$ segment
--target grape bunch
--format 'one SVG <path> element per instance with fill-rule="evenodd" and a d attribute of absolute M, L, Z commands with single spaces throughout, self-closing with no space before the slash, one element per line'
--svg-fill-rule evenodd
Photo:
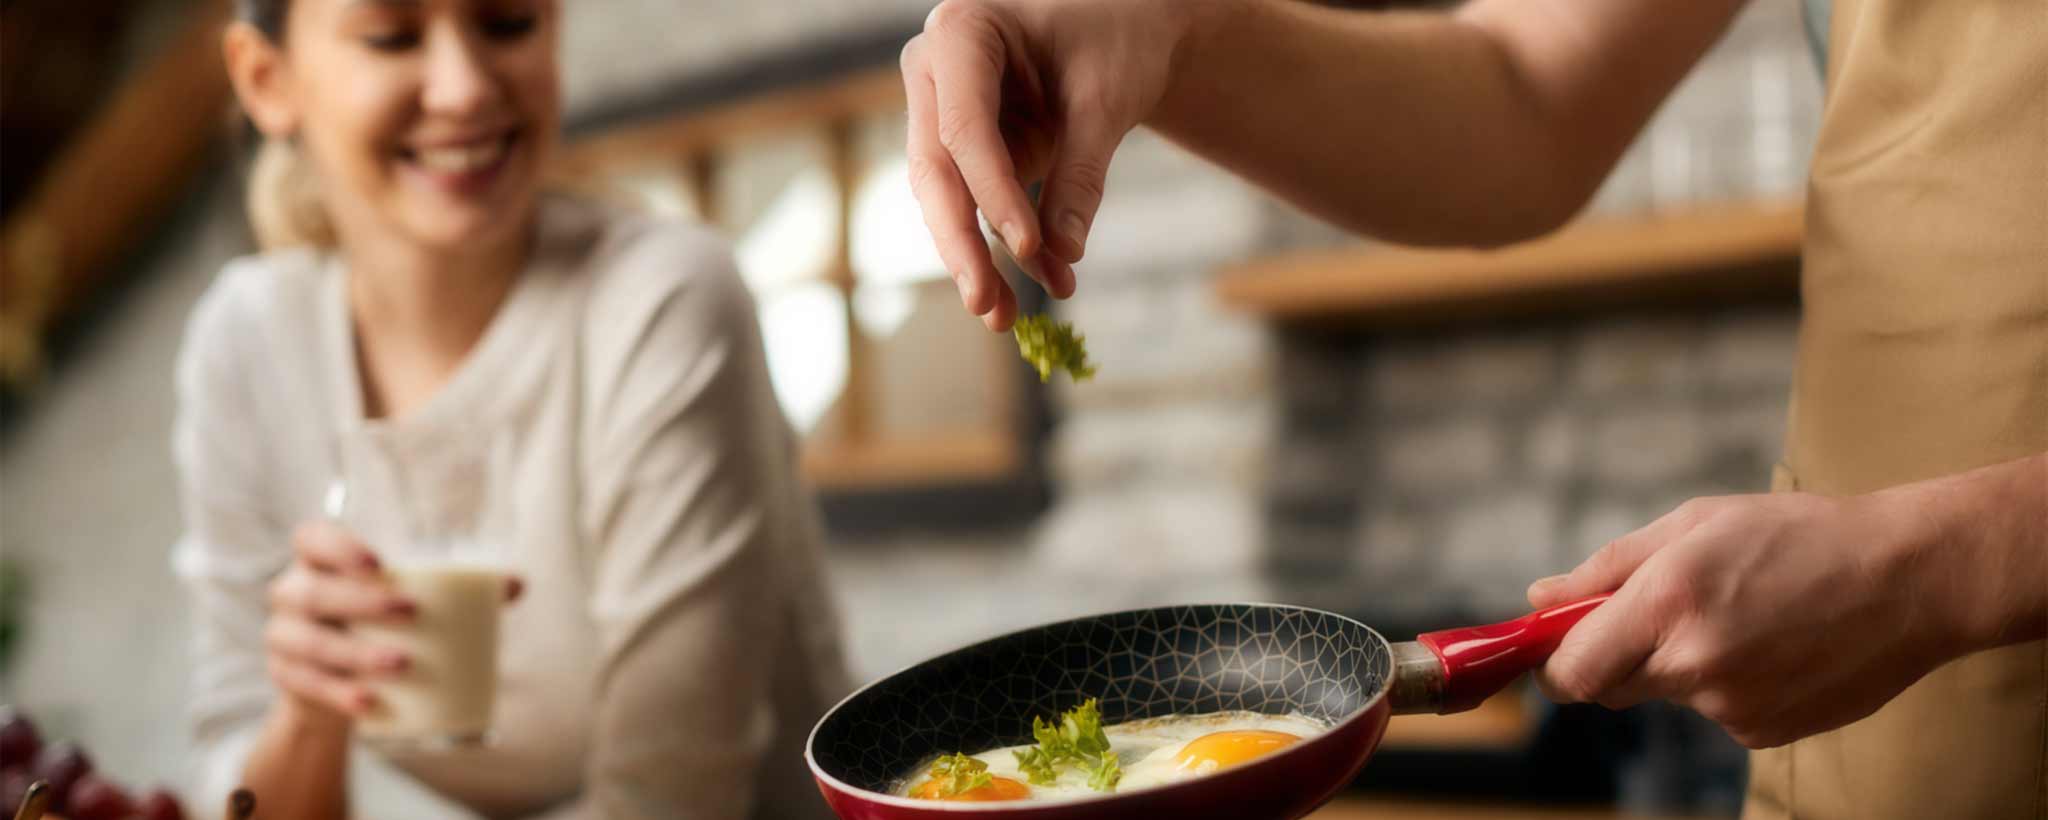
<path fill-rule="evenodd" d="M 0 705 L 0 816 L 11 816 L 33 782 L 40 780 L 50 783 L 49 814 L 73 820 L 184 820 L 184 811 L 171 792 L 161 788 L 152 789 L 138 796 L 130 794 L 113 781 L 96 772 L 84 750 L 69 742 L 45 744 L 33 723 L 15 707 Z"/>

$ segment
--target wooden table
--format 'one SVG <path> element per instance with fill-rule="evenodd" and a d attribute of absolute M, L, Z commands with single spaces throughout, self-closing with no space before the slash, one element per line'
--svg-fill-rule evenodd
<path fill-rule="evenodd" d="M 1653 820 L 1650 816 L 1622 812 L 1608 807 L 1555 808 L 1498 803 L 1465 803 L 1442 801 L 1342 797 L 1310 816 L 1307 820 L 1625 820 Z M 1654 820 L 1678 820 L 1678 818 L 1659 817 Z"/>

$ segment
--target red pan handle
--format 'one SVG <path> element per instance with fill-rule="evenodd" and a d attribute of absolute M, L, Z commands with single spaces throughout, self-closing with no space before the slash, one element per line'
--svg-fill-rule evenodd
<path fill-rule="evenodd" d="M 1606 593 L 1546 608 L 1503 623 L 1448 629 L 1419 635 L 1416 641 L 1441 660 L 1444 676 L 1440 715 L 1472 710 L 1523 674 L 1543 664 L 1556 649 L 1566 633 L 1586 615 L 1611 596 Z"/>

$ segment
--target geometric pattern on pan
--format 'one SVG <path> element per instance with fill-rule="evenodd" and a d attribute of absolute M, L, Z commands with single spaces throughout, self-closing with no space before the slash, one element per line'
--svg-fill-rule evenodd
<path fill-rule="evenodd" d="M 944 655 L 878 682 L 844 705 L 820 726 L 812 751 L 822 769 L 852 786 L 883 792 L 918 763 L 939 753 L 968 752 L 1029 742 L 1032 716 L 1052 717 L 1090 697 L 1099 699 L 1105 725 L 1164 715 L 1243 710 L 1267 714 L 1300 713 L 1334 724 L 1363 708 L 1392 671 L 1385 642 L 1357 622 L 1321 611 L 1284 606 L 1230 604 L 1165 607 L 1077 619 L 1012 633 Z"/>

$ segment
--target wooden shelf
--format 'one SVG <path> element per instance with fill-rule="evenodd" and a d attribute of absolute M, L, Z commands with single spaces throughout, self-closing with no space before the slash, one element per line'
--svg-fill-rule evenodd
<path fill-rule="evenodd" d="M 904 104 L 904 87 L 900 74 L 894 66 L 864 71 L 819 83 L 784 89 L 707 110 L 694 110 L 584 136 L 568 141 L 557 160 L 556 172 L 570 178 L 587 177 L 661 158 L 678 158 L 712 150 L 764 134 L 822 126 L 830 122 L 882 112 L 900 111 Z"/>
<path fill-rule="evenodd" d="M 801 462 L 805 475 L 816 487 L 829 490 L 866 489 L 939 484 L 952 484 L 1001 479 L 1016 472 L 1024 457 L 1017 441 L 1001 430 L 935 433 L 913 437 L 885 436 L 854 442 L 817 442 L 806 448 Z"/>
<path fill-rule="evenodd" d="M 1796 200 L 1707 207 L 1680 212 L 1587 219 L 1544 238 L 1492 251 L 1410 249 L 1366 247 L 1300 252 L 1250 262 L 1225 271 L 1216 282 L 1223 303 L 1283 323 L 1395 324 L 1452 317 L 1538 311 L 1592 304 L 1796 294 L 1796 272 L 1802 237 L 1802 207 Z"/>

